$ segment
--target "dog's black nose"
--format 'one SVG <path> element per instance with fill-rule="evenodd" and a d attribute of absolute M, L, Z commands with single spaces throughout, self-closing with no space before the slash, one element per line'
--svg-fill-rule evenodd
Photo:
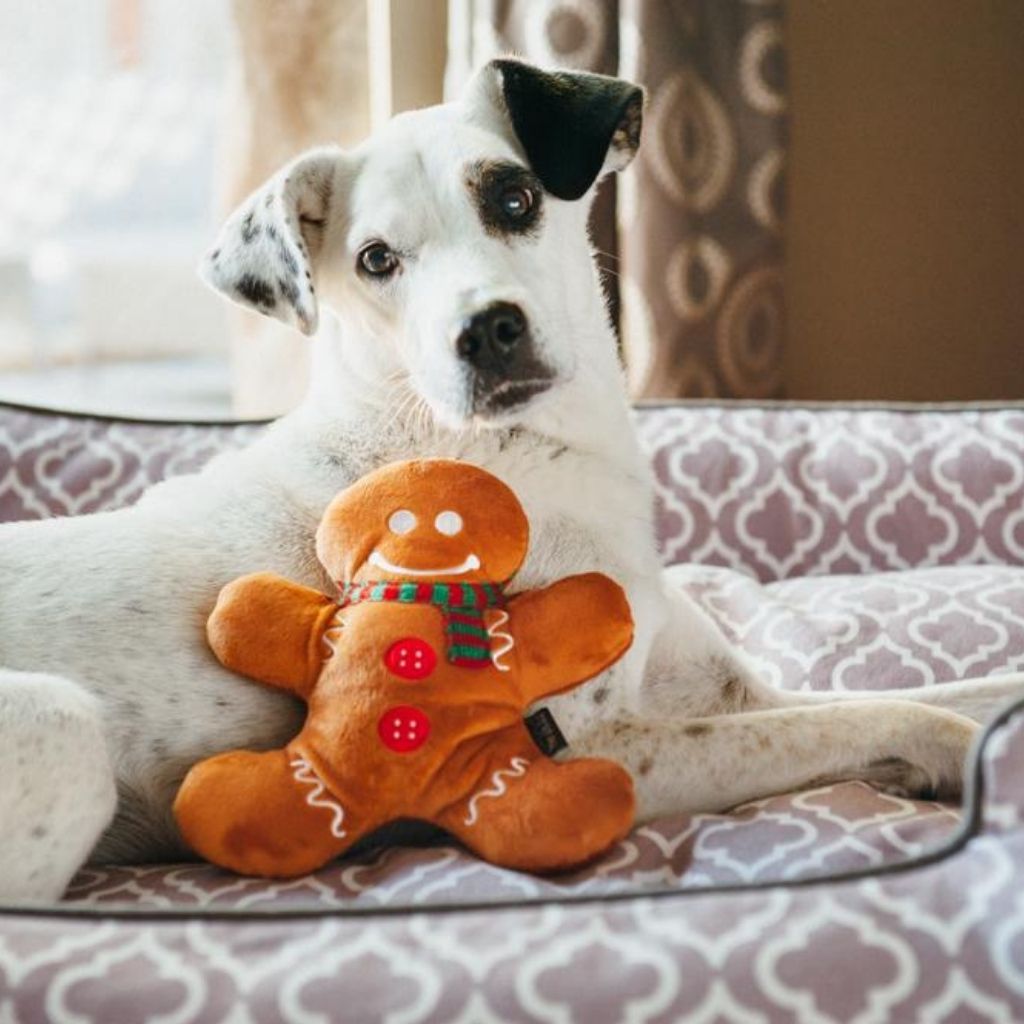
<path fill-rule="evenodd" d="M 527 321 L 524 313 L 517 305 L 507 302 L 494 302 L 464 320 L 456 340 L 456 348 L 458 356 L 479 370 L 497 370 L 513 359 L 518 345 L 527 334 Z"/>

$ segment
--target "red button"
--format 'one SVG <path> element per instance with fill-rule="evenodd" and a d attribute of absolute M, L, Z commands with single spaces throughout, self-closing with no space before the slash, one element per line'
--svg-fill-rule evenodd
<path fill-rule="evenodd" d="M 404 679 L 415 680 L 423 679 L 431 674 L 436 666 L 436 655 L 430 644 L 416 637 L 405 637 L 392 644 L 385 654 L 385 663 L 390 672 Z"/>
<path fill-rule="evenodd" d="M 378 732 L 381 740 L 386 747 L 398 753 L 413 752 L 425 743 L 430 733 L 430 721 L 426 714 L 419 709 L 411 706 L 397 706 L 388 710 L 380 719 L 378 725 Z"/>

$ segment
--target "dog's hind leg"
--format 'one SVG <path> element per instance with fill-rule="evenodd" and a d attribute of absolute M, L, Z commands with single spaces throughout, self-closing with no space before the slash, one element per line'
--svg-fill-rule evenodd
<path fill-rule="evenodd" d="M 116 802 L 114 777 L 97 701 L 77 684 L 58 676 L 0 670 L 0 901 L 58 900 L 112 817 Z"/>
<path fill-rule="evenodd" d="M 669 570 L 662 593 L 665 621 L 655 635 L 644 669 L 642 682 L 633 709 L 642 718 L 704 717 L 789 706 L 816 702 L 795 699 L 768 684 L 745 654 L 729 641 L 711 617 L 683 590 L 674 584 Z"/>
<path fill-rule="evenodd" d="M 573 755 L 602 756 L 618 761 L 631 772 L 637 792 L 640 819 L 673 813 L 719 812 L 745 802 L 779 793 L 808 788 L 825 780 L 862 779 L 915 795 L 952 796 L 960 791 L 967 754 L 980 728 L 973 721 L 951 712 L 907 701 L 867 700 L 825 705 L 785 708 L 692 719 L 642 719 L 608 720 L 573 738 Z"/>

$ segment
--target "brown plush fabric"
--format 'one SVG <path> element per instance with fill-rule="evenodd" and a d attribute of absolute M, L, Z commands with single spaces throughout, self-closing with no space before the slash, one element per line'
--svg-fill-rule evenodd
<path fill-rule="evenodd" d="M 212 648 L 225 666 L 306 699 L 310 710 L 303 730 L 286 748 L 264 753 L 232 751 L 195 765 L 182 786 L 174 810 L 186 841 L 205 858 L 242 873 L 291 878 L 316 869 L 380 826 L 401 818 L 419 818 L 444 827 L 482 857 L 505 866 L 537 871 L 561 869 L 587 861 L 626 835 L 633 821 L 634 802 L 631 777 L 613 762 L 589 758 L 556 764 L 540 754 L 523 722 L 523 712 L 535 700 L 576 686 L 613 663 L 632 641 L 632 619 L 622 588 L 599 573 L 571 577 L 480 612 L 489 636 L 477 638 L 472 623 L 464 643 L 478 639 L 484 653 L 478 663 L 462 664 L 458 637 L 475 619 L 410 595 L 457 593 L 456 611 L 486 588 L 495 595 L 519 567 L 527 552 L 528 524 L 519 502 L 505 485 L 479 468 L 448 460 L 426 460 L 385 466 L 345 491 L 329 506 L 317 534 L 317 554 L 346 594 L 381 581 L 380 564 L 390 568 L 374 599 L 335 604 L 317 592 L 268 574 L 246 576 L 225 587 L 207 627 Z"/>

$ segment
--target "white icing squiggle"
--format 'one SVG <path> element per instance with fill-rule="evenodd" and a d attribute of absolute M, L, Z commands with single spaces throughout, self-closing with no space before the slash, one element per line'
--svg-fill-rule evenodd
<path fill-rule="evenodd" d="M 340 618 L 340 609 L 331 620 L 329 625 L 321 637 L 322 652 L 323 660 L 328 660 L 334 656 L 337 652 L 337 643 L 343 630 L 343 625 Z"/>
<path fill-rule="evenodd" d="M 488 636 L 493 640 L 504 640 L 505 644 L 499 649 L 491 648 L 491 661 L 499 671 L 506 672 L 510 670 L 510 666 L 502 663 L 500 659 L 514 648 L 515 642 L 510 633 L 499 630 L 509 622 L 509 613 L 503 609 L 497 612 L 498 617 L 488 629 Z"/>
<path fill-rule="evenodd" d="M 305 802 L 311 807 L 329 809 L 332 814 L 330 829 L 331 833 L 337 838 L 342 839 L 348 834 L 342 827 L 344 819 L 344 810 L 337 802 L 324 795 L 326 791 L 323 784 L 316 775 L 310 763 L 301 757 L 297 757 L 288 763 L 293 770 L 293 778 L 301 784 L 313 787 L 312 791 L 307 794 Z"/>
<path fill-rule="evenodd" d="M 497 770 L 491 776 L 491 788 L 481 790 L 472 796 L 468 804 L 469 813 L 464 821 L 465 825 L 470 826 L 476 823 L 478 817 L 476 804 L 478 800 L 489 797 L 496 798 L 504 795 L 507 790 L 505 778 L 522 777 L 530 763 L 527 758 L 515 757 L 510 760 L 510 768 Z"/>

